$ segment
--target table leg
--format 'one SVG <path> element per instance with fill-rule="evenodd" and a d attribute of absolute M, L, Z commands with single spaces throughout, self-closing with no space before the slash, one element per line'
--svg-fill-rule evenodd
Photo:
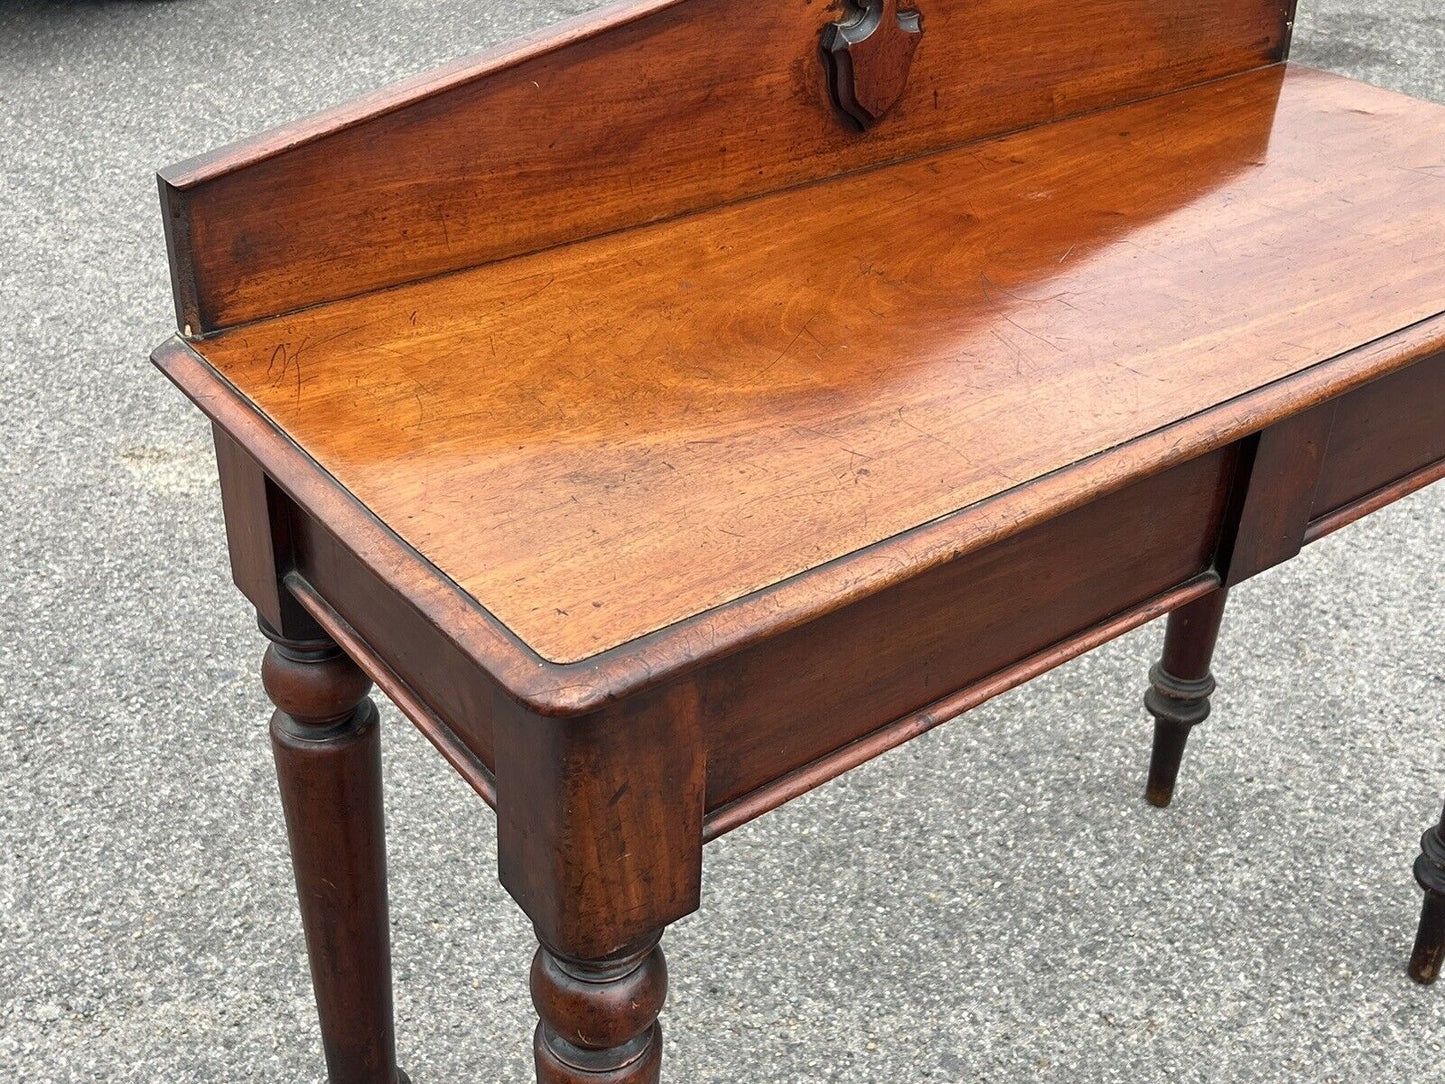
<path fill-rule="evenodd" d="M 1432 984 L 1438 976 L 1445 953 L 1445 814 L 1441 822 L 1424 833 L 1421 840 L 1421 853 L 1414 865 L 1414 874 L 1425 894 L 1415 945 L 1409 965 L 1409 975 L 1421 984 Z"/>
<path fill-rule="evenodd" d="M 667 993 L 667 969 L 657 933 L 607 960 L 584 961 L 567 958 L 542 945 L 535 955 L 531 972 L 531 993 L 540 1018 L 534 1042 L 538 1084 L 658 1084 L 662 1054 L 661 1026 L 657 1019 Z"/>
<path fill-rule="evenodd" d="M 533 1044 L 538 1084 L 658 1084 L 662 1057 L 662 1032 L 657 1020 L 667 993 L 667 968 L 658 942 L 662 931 L 700 906 L 706 759 L 701 723 L 701 699 L 695 687 L 681 681 L 571 715 L 546 715 L 498 690 L 492 701 L 497 785 L 499 875 L 504 886 L 528 915 L 541 945 L 531 969 L 531 992 L 541 1021 Z"/>
<path fill-rule="evenodd" d="M 1210 695 L 1216 686 L 1209 667 L 1220 627 L 1228 591 L 1222 587 L 1169 614 L 1162 658 L 1150 671 L 1151 688 L 1146 692 L 1145 705 L 1156 721 L 1145 799 L 1157 807 L 1170 805 L 1177 775 L 1190 731 L 1210 715 Z"/>
<path fill-rule="evenodd" d="M 271 721 L 271 735 L 321 1028 L 330 1084 L 405 1084 L 406 1076 L 396 1068 L 394 1035 L 378 713 L 368 694 L 371 682 L 331 639 L 287 640 L 263 623 L 262 630 L 273 640 L 262 665 L 263 682 L 277 709 Z"/>

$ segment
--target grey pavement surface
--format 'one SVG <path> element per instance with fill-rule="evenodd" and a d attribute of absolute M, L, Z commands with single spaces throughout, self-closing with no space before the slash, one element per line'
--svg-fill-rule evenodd
<path fill-rule="evenodd" d="M 1176 807 L 1161 813 L 1139 800 L 1149 729 L 1138 700 L 1162 628 L 1142 629 L 730 835 L 708 851 L 704 909 L 670 931 L 669 1079 L 688 1082 L 949 1081 L 1424 1081 L 1445 1079 L 1445 989 L 1416 989 L 1402 974 L 1419 900 L 1408 868 L 1445 787 L 1441 731 L 1445 486 L 1338 534 L 1237 592 L 1219 651 L 1216 716 L 1196 734 Z M 418 0 L 0 3 L 0 810 L 0 1077 L 29 1081 L 319 1081 L 321 1061 L 255 672 L 262 644 L 228 579 L 205 424 L 143 360 L 172 324 L 153 168 L 592 6 L 584 0 L 480 4 Z M 384 709 L 400 1051 L 416 1082 L 528 1081 L 530 928 L 496 882 L 493 816 L 391 708 Z M 1445 16 L 1437 0 L 1302 0 L 1295 58 L 1445 101 Z"/>

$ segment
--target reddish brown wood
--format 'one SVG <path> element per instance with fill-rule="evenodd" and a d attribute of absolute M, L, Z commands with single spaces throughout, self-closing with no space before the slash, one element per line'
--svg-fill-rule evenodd
<path fill-rule="evenodd" d="M 1163 469 L 1232 443 L 1291 413 L 1353 391 L 1386 374 L 1445 350 L 1445 321 L 1431 319 L 1206 410 L 1178 426 L 1161 429 L 860 552 L 855 559 L 827 564 L 578 665 L 549 666 L 347 493 L 184 343 L 168 342 L 154 352 L 155 363 L 210 416 L 230 432 L 244 435 L 246 446 L 282 490 L 334 533 L 331 551 L 355 573 L 337 584 L 367 597 L 376 593 L 400 614 L 411 612 L 444 643 L 457 647 L 486 674 L 536 711 L 561 716 L 592 711 L 599 705 L 637 693 L 697 667 L 705 654 L 720 657 L 764 641 L 864 598 L 893 590 L 921 571 L 998 542 Z M 381 622 L 368 634 L 385 643 L 394 635 L 390 622 Z M 470 679 L 471 669 L 454 669 L 445 681 Z M 419 640 L 415 629 L 401 638 L 406 645 Z M 1386 487 L 1380 494 L 1404 493 L 1400 487 Z"/>
<path fill-rule="evenodd" d="M 384 645 L 388 654 L 401 652 L 410 658 L 432 658 L 441 659 L 445 657 L 444 644 L 426 639 L 423 635 L 426 625 L 405 624 L 401 619 L 405 612 L 398 609 L 396 618 L 369 624 L 368 642 Z M 358 578 L 359 572 L 346 578 L 329 577 L 325 580 L 329 590 L 338 597 L 375 600 L 382 613 L 387 611 L 382 602 L 395 587 L 375 576 Z M 470 671 L 450 665 L 428 673 L 438 689 L 445 689 L 449 683 L 462 679 Z M 570 674 L 566 671 L 558 672 L 554 680 L 558 682 L 597 681 L 596 670 L 590 667 Z M 776 677 L 760 680 L 759 688 L 765 690 L 775 687 L 786 688 L 793 684 L 785 670 Z M 727 742 L 714 738 L 711 743 L 716 751 L 711 755 L 715 763 L 727 763 L 729 756 L 725 751 L 728 746 Z M 927 628 L 932 627 L 928 622 L 906 617 L 894 619 L 893 624 L 909 627 Z M 315 563 L 307 557 L 307 576 L 317 575 L 329 565 Z M 850 698 L 846 692 L 835 711 L 840 714 L 848 710 Z M 324 552 L 332 554 L 327 560 L 339 559 L 334 556 L 343 553 L 332 542 Z M 485 721 L 489 733 L 490 703 L 478 717 Z M 866 671 L 858 670 L 858 681 L 872 683 Z M 908 711 L 906 699 L 902 699 L 895 710 L 902 714 Z M 793 703 L 781 705 L 784 710 L 791 714 L 797 710 Z M 213 407 L 219 400 L 219 396 L 207 396 L 205 401 Z M 721 678 L 716 686 L 722 691 L 728 688 L 729 682 Z M 719 778 L 727 778 L 721 771 L 711 776 L 717 788 Z M 457 624 L 458 618 L 448 622 L 447 626 L 455 630 L 464 626 Z M 878 723 L 887 722 L 887 711 L 876 716 Z M 720 795 L 711 802 L 711 808 L 717 808 L 722 799 Z M 490 742 L 485 750 L 486 763 L 490 763 Z M 919 694 L 919 702 L 929 699 L 926 691 Z M 759 699 L 760 707 L 766 708 L 767 698 Z M 355 559 L 345 566 L 357 570 Z M 717 702 L 721 705 L 729 703 L 725 698 L 719 698 Z M 766 804 L 767 795 L 763 793 L 759 798 Z M 778 664 L 785 669 L 790 664 L 785 661 Z M 820 722 L 820 734 L 828 733 Z M 869 695 L 875 695 L 879 690 L 870 688 Z M 828 718 L 824 710 L 820 715 L 820 720 Z M 1421 404 L 1426 408 L 1433 409 L 1429 402 Z M 794 779 L 787 785 L 796 786 L 798 780 Z M 809 638 L 800 635 L 799 642 L 804 642 Z M 863 722 L 865 728 L 878 724 Z M 414 597 L 425 599 L 423 591 Z M 907 674 L 908 668 L 904 667 L 900 672 Z M 1128 552 L 1128 546 L 1118 552 Z M 926 598 L 929 592 L 925 591 L 921 594 Z"/>
<path fill-rule="evenodd" d="M 1189 733 L 1210 714 L 1210 695 L 1216 687 L 1210 666 L 1227 599 L 1227 590 L 1221 587 L 1175 610 L 1169 615 L 1161 661 L 1150 670 L 1151 686 L 1145 697 L 1145 706 L 1155 719 L 1154 737 L 1145 797 L 1154 806 L 1167 807 L 1172 800 L 1176 781 Z"/>
<path fill-rule="evenodd" d="M 364 667 L 370 678 L 404 711 L 489 804 L 495 805 L 495 783 L 492 776 L 491 701 L 496 685 L 392 584 L 361 565 L 317 519 L 299 509 L 291 497 L 272 481 L 253 457 L 217 426 L 214 435 L 234 580 L 267 623 L 294 639 L 329 636 Z M 368 646 L 370 642 L 387 645 L 384 661 Z M 296 568 L 304 568 L 309 579 L 297 576 Z"/>
<path fill-rule="evenodd" d="M 293 571 L 285 577 L 285 586 L 323 631 L 364 671 L 367 676 L 417 727 L 489 806 L 496 808 L 495 778 L 487 765 L 428 704 L 425 699 L 394 671 L 391 665 L 375 654 L 348 623 L 316 592 L 315 588 Z"/>
<path fill-rule="evenodd" d="M 1188 729 L 1207 713 L 1209 662 L 1227 586 L 1292 555 L 1305 539 L 1396 496 L 1442 469 L 1445 221 L 1430 169 L 1445 138 L 1445 110 L 1323 74 L 1271 65 L 1288 33 L 1287 0 L 924 0 L 922 45 L 894 0 L 763 5 L 740 0 L 641 0 L 527 44 L 167 172 L 161 185 L 183 334 L 155 360 L 214 419 L 235 580 L 280 631 L 267 665 L 278 764 L 333 1079 L 393 1079 L 376 715 L 364 697 L 369 673 L 497 809 L 500 878 L 536 926 L 537 1073 L 544 1084 L 656 1084 L 666 977 L 657 932 L 699 906 L 702 842 L 983 699 L 1176 604 L 1149 704 L 1160 724 L 1149 795 L 1168 800 Z M 1426 841 L 1421 954 L 1434 960 L 1441 939 L 1433 880 L 1438 831 Z M 831 101 L 819 50 L 839 66 Z"/>
<path fill-rule="evenodd" d="M 378 713 L 366 695 L 372 683 L 329 639 L 286 640 L 263 622 L 262 629 L 272 640 L 261 669 L 266 689 L 277 708 L 270 726 L 330 1084 L 406 1084 L 406 1077 L 396 1067 L 390 970 L 390 949 Z"/>
<path fill-rule="evenodd" d="M 354 554 L 328 528 L 325 513 L 296 519 L 297 546 L 292 567 L 365 643 L 387 643 L 387 667 L 425 702 L 430 712 L 483 764 L 489 767 L 495 762 L 491 704 L 498 684 L 484 668 L 477 668 L 470 653 L 453 639 L 451 630 L 465 626 L 458 620 L 438 622 L 421 608 L 426 596 L 396 581 L 387 562 L 375 560 L 375 553 Z M 433 589 L 440 595 L 450 586 L 439 582 Z M 475 602 L 456 616 L 475 613 Z"/>
<path fill-rule="evenodd" d="M 704 823 L 704 841 L 710 841 L 941 724 L 955 718 L 986 701 L 1218 588 L 1218 577 L 1210 572 L 1103 622 L 908 715 L 781 777 L 710 813 Z"/>
<path fill-rule="evenodd" d="M 1333 400 L 1272 425 L 1251 442 L 1242 456 L 1240 477 L 1236 481 L 1236 497 L 1240 505 L 1239 518 L 1219 558 L 1227 588 L 1296 555 L 1303 545 L 1316 489 L 1328 446 L 1337 404 Z"/>
<path fill-rule="evenodd" d="M 1420 984 L 1431 984 L 1438 978 L 1445 955 L 1445 814 L 1439 823 L 1425 832 L 1421 840 L 1421 853 L 1414 865 L 1414 874 L 1425 895 L 1415 943 L 1408 969 L 1410 976 Z"/>
<path fill-rule="evenodd" d="M 839 123 L 818 55 L 823 28 L 839 17 L 838 4 L 790 0 L 632 0 L 312 118 L 162 171 L 161 182 L 181 327 L 203 332 L 686 213 L 1256 68 L 1281 58 L 1288 0 L 931 0 L 926 17 L 930 39 L 962 46 L 920 47 L 903 97 L 885 123 L 862 139 Z"/>
<path fill-rule="evenodd" d="M 667 994 L 667 966 L 655 932 L 603 960 L 577 960 L 539 946 L 531 969 L 532 998 L 541 1018 L 535 1034 L 534 1048 L 539 1084 L 659 1084 L 662 1055 L 662 1031 L 657 1019 Z"/>
<path fill-rule="evenodd" d="M 862 128 L 868 128 L 885 118 L 904 93 L 916 48 L 922 36 L 922 18 L 918 10 L 901 8 L 897 0 L 845 0 L 845 18 L 826 26 L 822 44 L 833 99 L 841 111 Z"/>
<path fill-rule="evenodd" d="M 1411 473 L 1395 482 L 1391 483 L 1312 521 L 1306 531 L 1306 542 L 1312 542 L 1425 487 L 1445 477 L 1445 458 Z"/>
<path fill-rule="evenodd" d="M 1223 494 L 1235 458 L 1220 451 L 1185 464 L 998 543 L 930 569 L 892 591 L 866 598 L 715 662 L 692 677 L 700 691 L 707 756 L 707 807 L 717 809 L 890 723 L 1132 608 L 1209 570 L 1224 514 Z"/>
<path fill-rule="evenodd" d="M 1331 432 L 1329 448 L 1314 495 L 1312 518 L 1317 518 L 1355 502 L 1427 465 L 1445 458 L 1445 354 L 1419 362 L 1375 382 L 1340 403 Z"/>
<path fill-rule="evenodd" d="M 200 345 L 206 357 L 373 511 L 544 658 L 563 663 L 586 659 L 1138 438 L 1438 311 L 1435 269 L 1428 257 L 1406 265 L 1383 291 L 1360 291 L 1384 246 L 1445 239 L 1430 187 L 1399 179 L 1445 130 L 1445 112 L 1327 75 L 1266 71 L 870 174 L 837 179 L 828 199 L 806 189 L 245 328 Z M 1382 138 L 1391 117 L 1413 126 L 1404 141 Z M 1275 208 L 1310 199 L 1311 216 L 1281 216 Z M 849 244 L 839 247 L 838 207 L 849 207 Z M 1218 311 L 1244 314 L 1222 326 Z M 1315 319 L 1324 304 L 1340 318 Z"/>
<path fill-rule="evenodd" d="M 299 640 L 318 636 L 318 630 L 280 582 L 292 564 L 292 543 L 293 505 L 263 471 L 254 459 L 219 426 L 212 427 L 233 581 L 269 626 Z"/>
<path fill-rule="evenodd" d="M 685 683 L 628 699 L 588 716 L 563 720 L 537 716 L 499 693 L 492 709 L 497 742 L 498 851 L 501 882 L 533 921 L 540 940 L 555 952 L 577 960 L 608 960 L 653 932 L 696 910 L 700 899 L 705 771 L 697 689 Z"/>

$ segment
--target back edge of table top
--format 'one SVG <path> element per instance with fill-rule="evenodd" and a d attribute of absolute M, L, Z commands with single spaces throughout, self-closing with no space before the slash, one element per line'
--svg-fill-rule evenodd
<path fill-rule="evenodd" d="M 357 512 L 433 572 L 451 634 L 509 686 L 568 687 L 567 670 L 589 672 L 584 699 L 829 610 L 1441 348 L 1445 251 L 1445 109 L 1331 75 L 1282 64 L 1161 97 L 656 224 L 261 321 L 162 353 L 174 378 L 214 376 L 358 504 Z"/>

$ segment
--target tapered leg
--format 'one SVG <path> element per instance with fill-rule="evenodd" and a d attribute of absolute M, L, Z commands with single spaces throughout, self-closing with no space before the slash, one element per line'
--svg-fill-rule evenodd
<path fill-rule="evenodd" d="M 1445 952 L 1445 813 L 1440 823 L 1423 833 L 1421 843 L 1422 852 L 1414 866 L 1415 877 L 1425 894 L 1414 950 L 1409 965 L 1409 974 L 1414 980 L 1423 984 L 1433 983 L 1438 977 Z"/>
<path fill-rule="evenodd" d="M 1228 593 L 1222 587 L 1172 612 L 1168 618 L 1162 659 L 1150 671 L 1151 686 L 1145 697 L 1145 705 L 1156 721 L 1145 799 L 1157 807 L 1170 805 L 1180 764 L 1191 729 L 1206 719 L 1210 711 L 1209 697 L 1216 685 L 1209 669 Z"/>
<path fill-rule="evenodd" d="M 396 1068 L 394 1036 L 378 714 L 367 695 L 371 682 L 330 639 L 286 640 L 263 624 L 262 629 L 273 640 L 262 666 L 264 684 L 277 709 L 270 725 L 330 1084 L 404 1084 L 406 1077 Z"/>
<path fill-rule="evenodd" d="M 584 961 L 564 958 L 543 945 L 535 955 L 530 978 L 533 1001 L 541 1018 L 534 1041 L 538 1084 L 659 1084 L 663 1039 L 657 1018 L 667 993 L 667 968 L 656 933 L 608 960 Z"/>

